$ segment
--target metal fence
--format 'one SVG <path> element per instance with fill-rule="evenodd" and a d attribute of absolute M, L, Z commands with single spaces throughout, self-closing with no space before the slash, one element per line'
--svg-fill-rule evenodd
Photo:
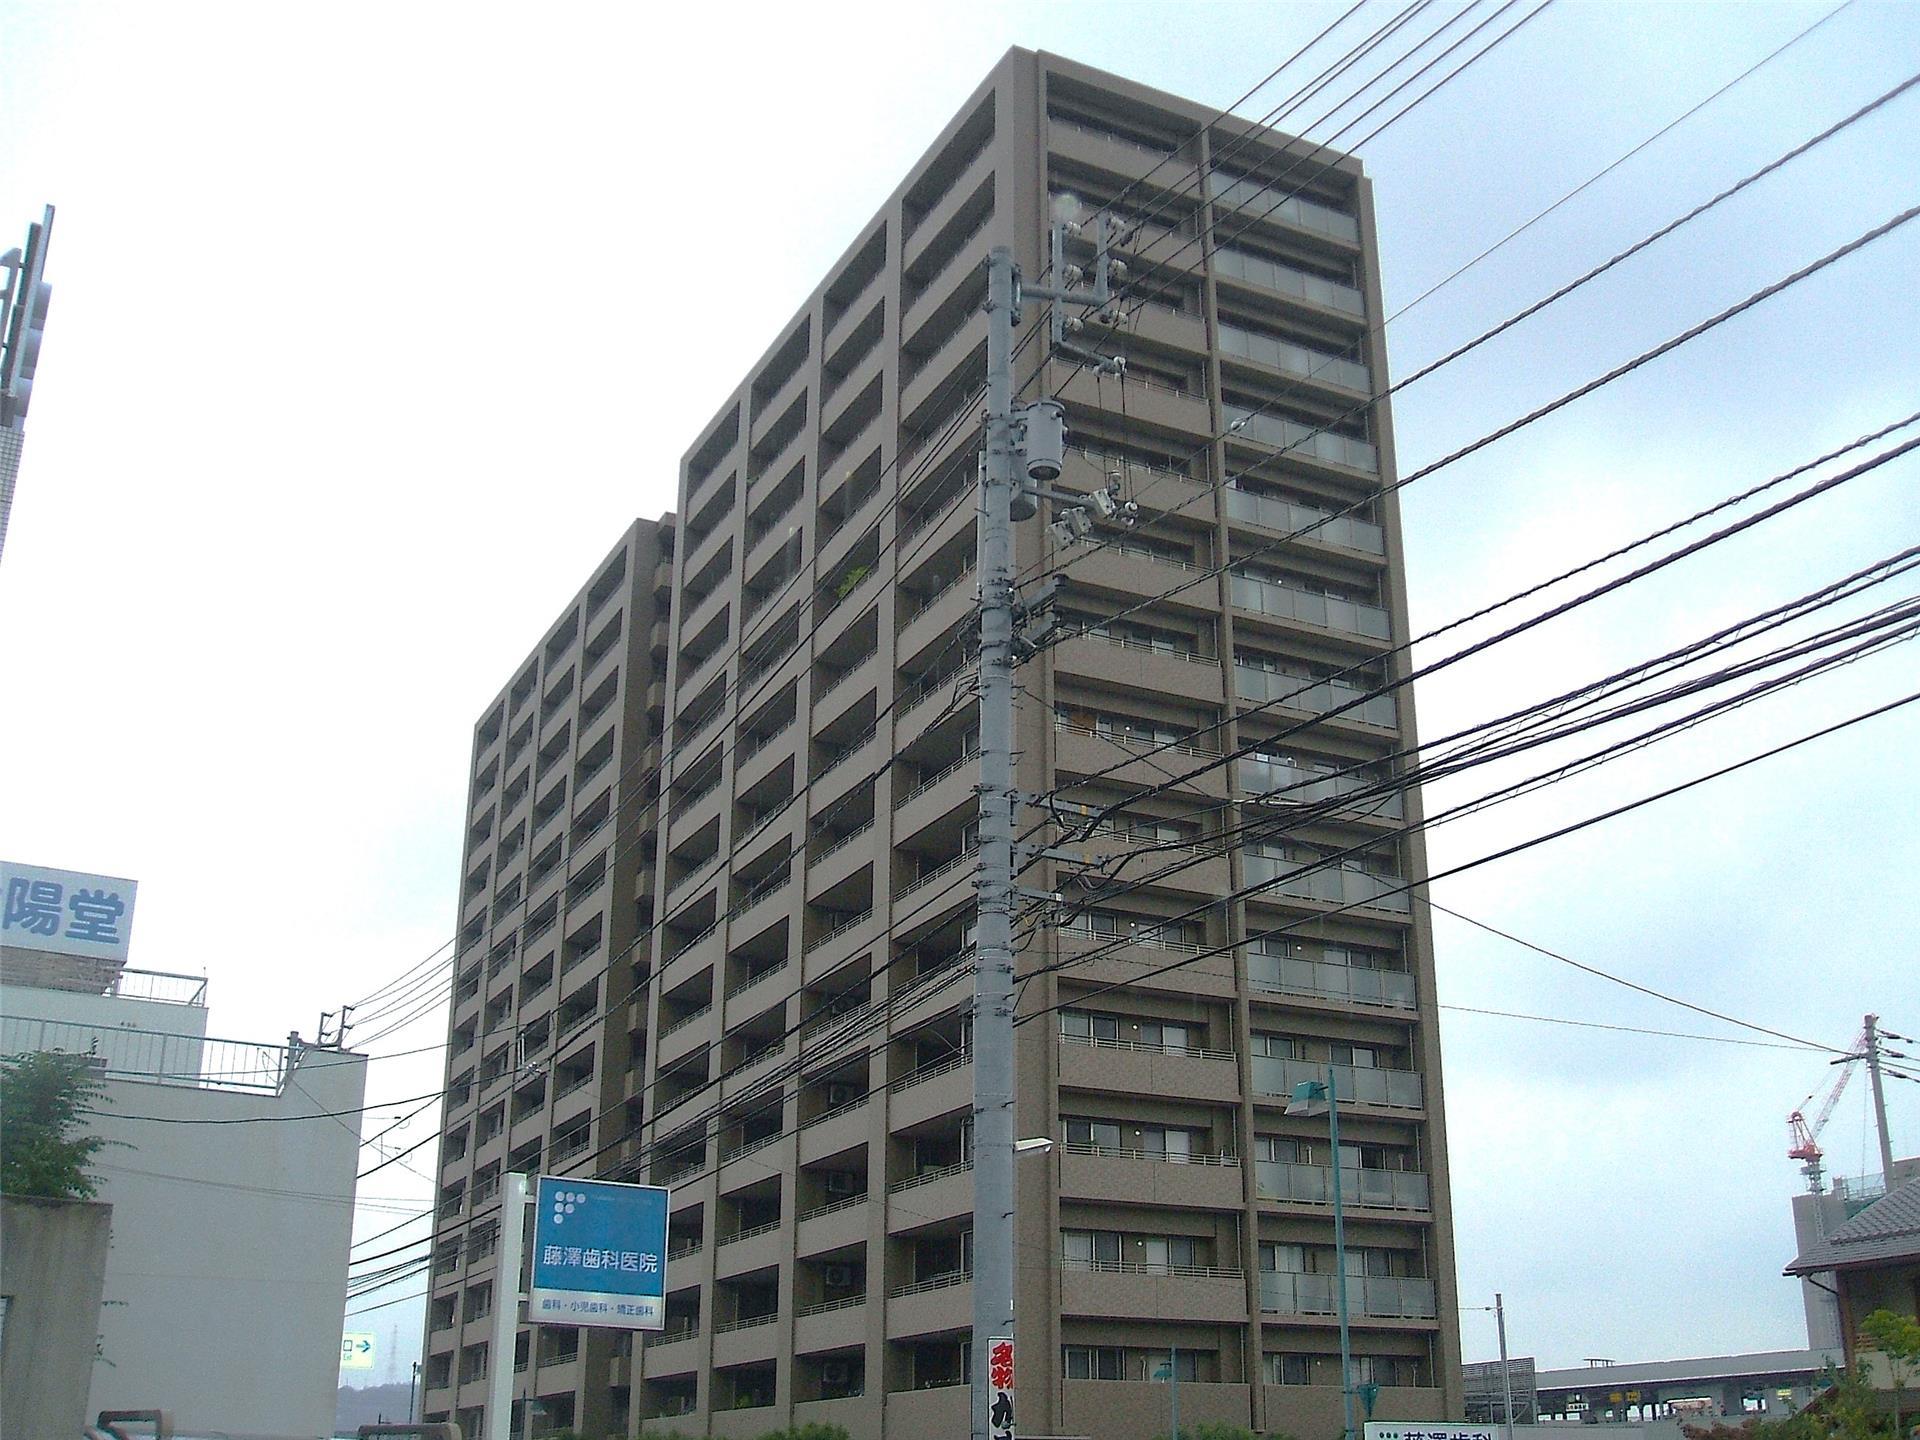
<path fill-rule="evenodd" d="M 277 1093 L 283 1086 L 291 1064 L 287 1046 L 205 1038 L 187 1034 L 101 1026 L 23 1016 L 0 1016 L 0 1053 L 54 1052 L 95 1057 L 109 1078 L 258 1093 Z"/>

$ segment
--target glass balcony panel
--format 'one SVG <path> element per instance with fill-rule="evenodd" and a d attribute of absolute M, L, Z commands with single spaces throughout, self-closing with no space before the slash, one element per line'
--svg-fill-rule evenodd
<path fill-rule="evenodd" d="M 1408 1008 L 1416 1006 L 1413 976 L 1400 972 L 1356 968 L 1336 963 L 1254 952 L 1248 956 L 1249 981 L 1257 988 Z"/>
<path fill-rule="evenodd" d="M 1252 665 L 1236 664 L 1236 686 L 1239 697 L 1250 701 L 1282 703 L 1291 708 L 1321 715 L 1339 708 L 1343 717 L 1387 728 L 1397 727 L 1397 710 L 1393 695 L 1369 695 L 1357 704 L 1351 703 L 1367 692 L 1361 688 L 1340 680 L 1314 681 L 1306 677 L 1286 674 Z"/>
<path fill-rule="evenodd" d="M 1418 1110 L 1423 1104 L 1422 1078 L 1418 1072 L 1334 1065 L 1335 1079 L 1342 1101 Z M 1254 1088 L 1258 1093 L 1275 1096 L 1290 1096 L 1295 1085 L 1304 1081 L 1325 1081 L 1327 1066 L 1321 1063 L 1270 1056 L 1254 1056 L 1251 1060 Z"/>

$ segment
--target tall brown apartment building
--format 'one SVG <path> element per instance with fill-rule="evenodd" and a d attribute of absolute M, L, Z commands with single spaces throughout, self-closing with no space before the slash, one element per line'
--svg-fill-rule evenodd
<path fill-rule="evenodd" d="M 511 1362 L 534 1428 L 748 1437 L 809 1418 L 835 1421 L 857 1438 L 966 1435 L 971 1233 L 969 1012 L 977 715 L 969 681 L 987 250 L 1003 243 L 1038 277 L 1056 205 L 1139 222 L 1125 249 L 1138 311 L 1081 341 L 1127 357 L 1123 382 L 1047 358 L 1040 336 L 1018 354 L 1025 398 L 1060 392 L 1072 434 L 1063 489 L 1120 485 L 1147 523 L 1060 549 L 1041 516 L 1015 526 L 1018 567 L 1033 578 L 1064 567 L 1060 640 L 1020 666 L 1018 784 L 1051 800 L 1049 842 L 1075 817 L 1152 786 L 1158 792 L 1027 872 L 1036 900 L 1021 958 L 1018 1129 L 1057 1143 L 1018 1162 L 1021 1433 L 1141 1440 L 1167 1428 L 1166 1367 L 1178 1368 L 1181 1416 L 1324 1437 L 1341 1425 L 1327 1122 L 1283 1114 L 1293 1084 L 1337 1067 L 1353 1352 L 1380 1419 L 1458 1416 L 1462 1398 L 1429 917 L 1401 888 L 1425 875 L 1418 791 L 1385 789 L 1415 731 L 1408 692 L 1368 693 L 1403 673 L 1407 619 L 1387 408 L 1371 198 L 1358 164 L 1055 57 L 1013 50 L 988 78 L 688 451 L 676 521 L 636 525 L 478 726 L 423 1410 L 477 1425 L 490 1365 Z M 514 1358 L 488 1356 L 494 1188 L 510 1169 L 640 1179 L 673 1187 L 666 1332 L 524 1331 Z"/>

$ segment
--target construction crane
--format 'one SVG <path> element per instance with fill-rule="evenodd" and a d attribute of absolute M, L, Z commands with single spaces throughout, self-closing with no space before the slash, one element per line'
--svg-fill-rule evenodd
<path fill-rule="evenodd" d="M 1864 1057 L 1859 1053 L 1853 1053 L 1836 1062 L 1837 1073 L 1823 1086 L 1810 1093 L 1788 1117 L 1790 1147 L 1787 1153 L 1789 1158 L 1801 1161 L 1809 1193 L 1818 1194 L 1824 1191 L 1824 1154 L 1817 1141 L 1847 1088 L 1854 1070 L 1853 1062 Z M 1820 1093 L 1821 1089 L 1828 1091 L 1813 1120 L 1809 1123 L 1804 1113 Z M 1856 1042 L 1855 1051 L 1859 1050 L 1861 1042 Z"/>

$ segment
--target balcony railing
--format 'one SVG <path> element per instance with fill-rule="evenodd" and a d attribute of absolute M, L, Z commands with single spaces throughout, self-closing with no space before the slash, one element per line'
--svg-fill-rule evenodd
<path fill-rule="evenodd" d="M 745 1228 L 720 1238 L 718 1244 L 723 1247 L 775 1232 L 780 1228 L 780 1220 L 776 1220 Z M 745 1153 L 745 1149 L 730 1152 L 734 1155 Z"/>
<path fill-rule="evenodd" d="M 1420 1211 L 1430 1209 L 1430 1189 L 1426 1173 L 1343 1166 L 1340 1172 L 1343 1204 Z M 1332 1203 L 1332 1167 L 1279 1161 L 1259 1160 L 1255 1162 L 1256 1191 L 1262 1198 L 1328 1205 Z"/>
<path fill-rule="evenodd" d="M 1259 255 L 1222 246 L 1213 253 L 1213 265 L 1218 274 L 1300 299 L 1359 318 L 1365 317 L 1365 300 L 1358 289 L 1326 277 L 1302 271 Z"/>
<path fill-rule="evenodd" d="M 1403 1109 L 1418 1110 L 1424 1105 L 1423 1080 L 1418 1072 L 1346 1065 L 1333 1066 L 1340 1101 Z M 1295 1086 L 1306 1081 L 1325 1081 L 1327 1067 L 1324 1063 L 1271 1056 L 1255 1056 L 1252 1060 L 1252 1081 L 1255 1092 L 1271 1096 L 1290 1096 Z"/>
<path fill-rule="evenodd" d="M 642 1342 L 643 1349 L 650 1349 L 661 1346 L 698 1338 L 701 1332 L 700 1324 L 694 1324 L 643 1335 Z"/>
<path fill-rule="evenodd" d="M 1372 1317 L 1430 1319 L 1437 1315 L 1434 1282 L 1425 1278 L 1381 1276 L 1348 1276 L 1347 1289 L 1349 1311 Z M 1332 1315 L 1338 1312 L 1338 1277 L 1330 1274 L 1299 1274 L 1287 1272 L 1262 1272 L 1260 1276 L 1260 1301 L 1263 1312 L 1286 1314 Z"/>
<path fill-rule="evenodd" d="M 1315 804 L 1358 792 L 1376 789 L 1381 782 L 1358 771 L 1254 756 L 1243 756 L 1235 761 L 1235 786 L 1242 794 L 1279 804 Z M 1405 815 L 1402 797 L 1397 789 L 1365 796 L 1347 807 L 1371 815 L 1400 819 Z"/>
<path fill-rule="evenodd" d="M 1273 447 L 1285 453 L 1314 458 L 1376 475 L 1380 469 L 1376 446 L 1366 441 L 1239 405 L 1228 403 L 1222 407 L 1229 423 L 1229 432 Z"/>
<path fill-rule="evenodd" d="M 1390 638 L 1388 613 L 1379 606 L 1306 590 L 1243 574 L 1231 576 L 1231 601 L 1238 609 L 1283 619 L 1289 619 L 1331 630 L 1382 640 Z"/>
<path fill-rule="evenodd" d="M 797 1216 L 797 1222 L 805 1222 L 865 1203 L 868 1198 L 868 1194 L 864 1193 L 851 1196 L 800 1212 Z"/>
<path fill-rule="evenodd" d="M 1371 371 L 1359 362 L 1275 336 L 1223 322 L 1219 327 L 1220 351 L 1302 378 L 1310 379 L 1369 394 L 1372 388 Z"/>
<path fill-rule="evenodd" d="M 1182 1056 L 1197 1059 L 1231 1062 L 1237 1058 L 1235 1051 L 1112 1038 L 1063 1034 L 1059 1037 L 1062 1042 L 1097 1049 Z"/>
<path fill-rule="evenodd" d="M 1330 962 L 1264 954 L 1256 951 L 1247 956 L 1249 981 L 1253 989 L 1270 992 L 1314 996 L 1412 1009 L 1417 1005 L 1414 976 L 1404 972 L 1366 969 Z"/>
<path fill-rule="evenodd" d="M 1377 874 L 1350 862 L 1334 864 L 1278 858 L 1249 850 L 1242 855 L 1247 884 L 1262 886 L 1267 893 L 1346 905 L 1364 905 L 1396 914 L 1409 914 L 1411 907 L 1406 880 L 1398 876 Z"/>
<path fill-rule="evenodd" d="M 771 1311 L 764 1314 L 721 1322 L 713 1326 L 713 1334 L 719 1335 L 771 1324 L 779 1319 L 778 1311 Z"/>
<path fill-rule="evenodd" d="M 1066 1258 L 1061 1261 L 1061 1268 L 1065 1270 L 1098 1273 L 1244 1280 L 1244 1274 L 1239 1268 L 1229 1267 L 1188 1265 L 1163 1262 L 1107 1261 L 1091 1259 Z"/>
<path fill-rule="evenodd" d="M 923 1170 L 917 1173 L 889 1183 L 888 1193 L 893 1194 L 932 1183 L 945 1178 L 971 1172 L 973 1165 L 971 1158 L 944 1166 Z"/>
<path fill-rule="evenodd" d="M 1286 190 L 1270 188 L 1253 178 L 1214 174 L 1208 177 L 1206 188 L 1209 199 L 1219 212 L 1236 211 L 1242 223 L 1263 217 L 1270 218 L 1351 243 L 1357 243 L 1359 236 L 1358 222 L 1352 215 Z"/>
<path fill-rule="evenodd" d="M 961 1269 L 939 1274 L 910 1284 L 889 1289 L 887 1298 L 894 1299 L 950 1288 L 969 1283 L 971 1279 L 971 1270 Z"/>
<path fill-rule="evenodd" d="M 1065 1154 L 1097 1158 L 1115 1158 L 1176 1164 L 1230 1168 L 1238 1168 L 1241 1162 L 1237 1155 L 1151 1150 L 1134 1147 L 1108 1146 L 1085 1142 L 1067 1141 L 1062 1148 Z"/>
<path fill-rule="evenodd" d="M 1338 679 L 1316 680 L 1243 663 L 1235 663 L 1237 692 L 1241 699 L 1279 704 L 1312 714 L 1325 714 L 1339 709 L 1341 718 L 1388 728 L 1397 728 L 1397 709 L 1393 694 L 1372 695 L 1369 690 Z"/>
<path fill-rule="evenodd" d="M 1294 534 L 1300 537 L 1376 555 L 1384 555 L 1384 532 L 1380 526 L 1351 515 L 1329 512 L 1310 506 L 1229 486 L 1225 491 L 1227 513 L 1230 518 Z"/>
<path fill-rule="evenodd" d="M 850 1308 L 864 1304 L 867 1296 L 863 1293 L 839 1299 L 820 1302 L 796 1308 L 795 1314 L 799 1317 L 812 1316 Z"/>

